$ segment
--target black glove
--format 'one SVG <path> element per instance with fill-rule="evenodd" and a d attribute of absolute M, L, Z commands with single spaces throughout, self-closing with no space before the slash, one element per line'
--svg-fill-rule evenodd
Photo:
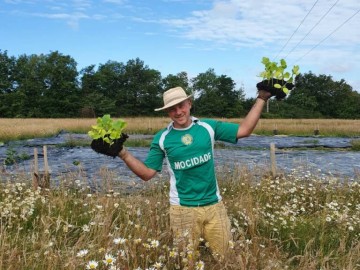
<path fill-rule="evenodd" d="M 258 90 L 264 90 L 272 94 L 271 95 L 271 96 L 275 96 L 277 100 L 280 100 L 286 97 L 286 93 L 283 92 L 281 88 L 275 88 L 273 85 L 278 83 L 279 84 L 283 86 L 286 83 L 285 87 L 290 90 L 294 88 L 294 84 L 290 83 L 287 83 L 284 80 L 273 79 L 271 80 L 263 80 L 263 81 L 258 83 L 256 86 Z"/>
<path fill-rule="evenodd" d="M 91 144 L 91 148 L 98 153 L 110 156 L 114 158 L 118 155 L 123 148 L 123 145 L 126 140 L 129 136 L 127 134 L 123 133 L 122 133 L 120 138 L 113 141 L 113 144 L 110 145 L 110 144 L 106 142 L 101 138 L 92 141 Z"/>

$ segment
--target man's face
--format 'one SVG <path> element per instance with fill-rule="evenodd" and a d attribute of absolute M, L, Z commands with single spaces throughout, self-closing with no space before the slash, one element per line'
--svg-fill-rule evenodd
<path fill-rule="evenodd" d="M 191 101 L 192 100 L 188 99 L 167 109 L 166 110 L 169 116 L 174 122 L 174 127 L 177 128 L 184 128 L 188 127 L 191 123 L 190 113 L 191 105 Z"/>

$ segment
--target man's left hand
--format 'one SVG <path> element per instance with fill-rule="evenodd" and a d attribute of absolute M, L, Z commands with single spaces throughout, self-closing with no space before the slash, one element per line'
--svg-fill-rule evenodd
<path fill-rule="evenodd" d="M 270 92 L 263 90 L 258 90 L 258 94 L 257 98 L 259 98 L 265 101 L 266 103 L 268 99 L 272 97 L 272 94 Z"/>
<path fill-rule="evenodd" d="M 264 80 L 256 85 L 257 89 L 258 89 L 259 93 L 258 97 L 265 100 L 266 101 L 265 99 L 268 95 L 260 94 L 261 90 L 268 92 L 270 95 L 270 97 L 275 96 L 277 100 L 281 100 L 286 97 L 286 93 L 284 93 L 282 89 L 274 87 L 274 84 L 279 84 L 282 86 L 286 85 L 286 88 L 290 90 L 294 88 L 294 84 L 290 83 L 287 83 L 283 80 L 274 79 L 270 80 Z"/>

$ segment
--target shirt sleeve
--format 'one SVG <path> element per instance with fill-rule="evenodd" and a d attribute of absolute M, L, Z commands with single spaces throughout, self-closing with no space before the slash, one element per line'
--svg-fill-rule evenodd
<path fill-rule="evenodd" d="M 155 170 L 159 172 L 162 170 L 163 162 L 163 160 L 165 156 L 164 152 L 162 150 L 159 145 L 159 137 L 161 136 L 155 136 L 151 144 L 150 149 L 147 156 L 146 161 L 145 159 L 144 163 L 147 167 Z"/>
<path fill-rule="evenodd" d="M 239 126 L 239 124 L 235 123 L 226 122 L 214 120 L 211 119 L 206 121 L 207 122 L 213 127 L 215 134 L 215 140 L 218 141 L 222 141 L 236 144 L 238 140 L 237 138 L 237 134 Z"/>

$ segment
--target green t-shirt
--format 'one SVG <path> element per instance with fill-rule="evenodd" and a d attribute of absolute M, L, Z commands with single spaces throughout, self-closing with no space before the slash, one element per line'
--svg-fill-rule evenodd
<path fill-rule="evenodd" d="M 219 190 L 215 172 L 214 159 L 214 142 L 218 140 L 233 143 L 238 142 L 236 137 L 239 124 L 223 122 L 209 119 L 200 120 L 192 116 L 192 123 L 188 128 L 182 129 L 178 129 L 174 128 L 172 122 L 166 128 L 158 132 L 155 136 L 152 142 L 149 153 L 145 161 L 146 166 L 160 172 L 163 165 L 163 160 L 165 159 L 170 175 L 170 202 L 172 205 L 195 206 L 201 206 L 210 205 L 218 202 L 222 199 Z"/>

